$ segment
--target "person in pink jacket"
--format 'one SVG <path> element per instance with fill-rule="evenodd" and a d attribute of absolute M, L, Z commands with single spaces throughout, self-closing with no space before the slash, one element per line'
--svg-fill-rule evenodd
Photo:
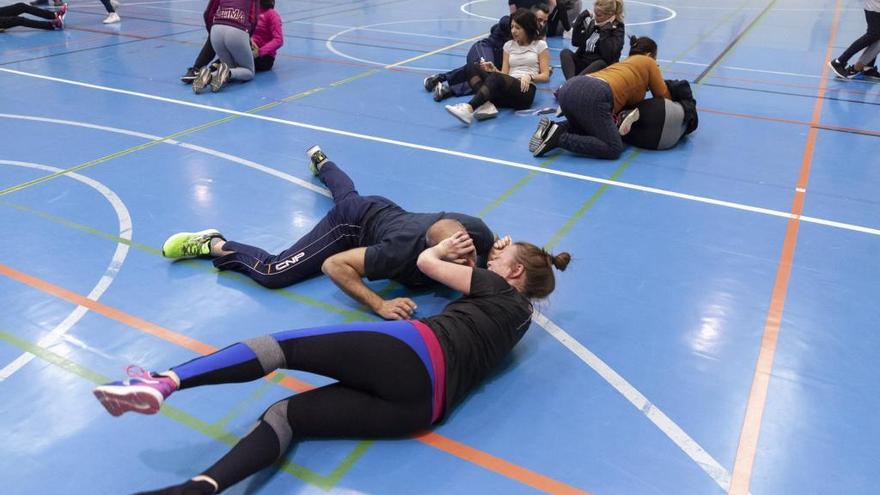
<path fill-rule="evenodd" d="M 274 8 L 275 0 L 260 0 L 261 8 L 256 27 L 251 37 L 251 46 L 254 57 L 254 65 L 257 72 L 269 70 L 273 67 L 277 51 L 284 43 L 282 24 L 280 16 Z"/>

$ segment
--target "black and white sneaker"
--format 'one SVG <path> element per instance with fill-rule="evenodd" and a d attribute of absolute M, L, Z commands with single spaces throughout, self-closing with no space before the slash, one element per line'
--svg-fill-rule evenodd
<path fill-rule="evenodd" d="M 867 78 L 876 80 L 880 80 L 880 73 L 876 66 L 865 66 L 861 72 L 862 76 Z"/>
<path fill-rule="evenodd" d="M 849 71 L 848 72 L 846 65 L 837 59 L 834 59 L 829 62 L 829 66 L 838 78 L 849 79 L 854 75 Z"/>
<path fill-rule="evenodd" d="M 452 94 L 450 89 L 445 81 L 443 82 L 438 82 L 435 86 L 433 92 L 433 99 L 438 102 L 439 102 L 447 98 Z"/>
<path fill-rule="evenodd" d="M 533 157 L 541 157 L 558 146 L 561 136 L 564 131 L 563 127 L 555 123 L 551 123 L 545 134 L 544 138 L 533 152 Z"/>
<path fill-rule="evenodd" d="M 630 131 L 633 124 L 639 119 L 640 115 L 638 107 L 630 110 L 624 110 L 618 114 L 619 120 L 618 129 L 620 136 L 626 136 Z"/>
<path fill-rule="evenodd" d="M 426 91 L 429 92 L 433 91 L 438 82 L 442 82 L 444 78 L 439 74 L 435 74 L 425 78 L 423 81 L 423 84 Z"/>
<path fill-rule="evenodd" d="M 533 153 L 542 142 L 551 124 L 550 119 L 546 117 L 541 117 L 537 126 L 533 134 L 530 139 L 528 147 L 529 151 Z"/>

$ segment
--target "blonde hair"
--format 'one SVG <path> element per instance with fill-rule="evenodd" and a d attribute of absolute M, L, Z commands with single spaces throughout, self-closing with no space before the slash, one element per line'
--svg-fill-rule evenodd
<path fill-rule="evenodd" d="M 602 10 L 603 12 L 613 14 L 618 21 L 624 22 L 624 5 L 622 0 L 595 0 L 594 9 Z"/>

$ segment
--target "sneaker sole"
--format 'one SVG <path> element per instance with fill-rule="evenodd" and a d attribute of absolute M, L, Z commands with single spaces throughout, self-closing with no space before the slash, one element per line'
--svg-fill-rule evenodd
<path fill-rule="evenodd" d="M 460 116 L 450 109 L 444 107 L 447 112 L 453 116 L 462 123 L 467 126 L 471 126 L 471 122 L 466 120 L 462 117 Z"/>
<path fill-rule="evenodd" d="M 478 121 L 483 121 L 495 118 L 499 115 L 496 111 L 495 113 L 475 113 L 474 115 L 474 119 Z"/>
<path fill-rule="evenodd" d="M 112 416 L 117 417 L 128 411 L 144 414 L 156 414 L 160 409 L 164 399 L 160 392 L 150 387 L 142 386 L 123 386 L 108 385 L 96 387 L 92 392 L 95 396 Z"/>
<path fill-rule="evenodd" d="M 640 118 L 639 109 L 635 109 L 626 116 L 620 124 L 619 129 L 619 134 L 622 136 L 626 136 L 630 131 L 633 124 Z"/>

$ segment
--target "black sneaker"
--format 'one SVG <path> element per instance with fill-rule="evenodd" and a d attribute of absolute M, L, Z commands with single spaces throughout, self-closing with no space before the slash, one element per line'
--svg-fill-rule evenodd
<path fill-rule="evenodd" d="M 848 79 L 852 77 L 851 73 L 847 69 L 846 65 L 837 59 L 834 59 L 829 62 L 829 66 L 838 78 Z"/>
<path fill-rule="evenodd" d="M 193 67 L 189 67 L 186 71 L 184 75 L 180 77 L 181 82 L 185 84 L 192 84 L 195 80 L 197 76 L 198 71 L 199 70 Z"/>
<path fill-rule="evenodd" d="M 541 143 L 537 146 L 533 153 L 533 157 L 541 157 L 558 146 L 562 133 L 563 135 L 564 128 L 556 123 L 551 123 L 550 127 L 546 131 L 545 136 Z"/>
<path fill-rule="evenodd" d="M 549 128 L 550 128 L 551 122 L 548 117 L 541 117 L 537 126 L 533 134 L 530 139 L 528 147 L 529 151 L 534 153 L 535 151 L 544 139 Z"/>
<path fill-rule="evenodd" d="M 318 175 L 320 169 L 328 159 L 326 155 L 320 148 L 318 145 L 316 145 L 309 148 L 306 152 L 307 156 L 309 159 L 309 164 L 310 170 L 314 176 Z"/>
<path fill-rule="evenodd" d="M 435 74 L 425 78 L 423 81 L 423 84 L 426 91 L 429 92 L 433 91 L 438 82 L 442 82 L 445 78 L 440 74 Z"/>
<path fill-rule="evenodd" d="M 876 80 L 880 80 L 880 73 L 876 66 L 865 66 L 861 72 L 864 77 Z"/>
<path fill-rule="evenodd" d="M 445 82 L 438 82 L 435 86 L 433 90 L 433 99 L 438 102 L 439 102 L 451 96 L 452 93 L 448 86 Z"/>

